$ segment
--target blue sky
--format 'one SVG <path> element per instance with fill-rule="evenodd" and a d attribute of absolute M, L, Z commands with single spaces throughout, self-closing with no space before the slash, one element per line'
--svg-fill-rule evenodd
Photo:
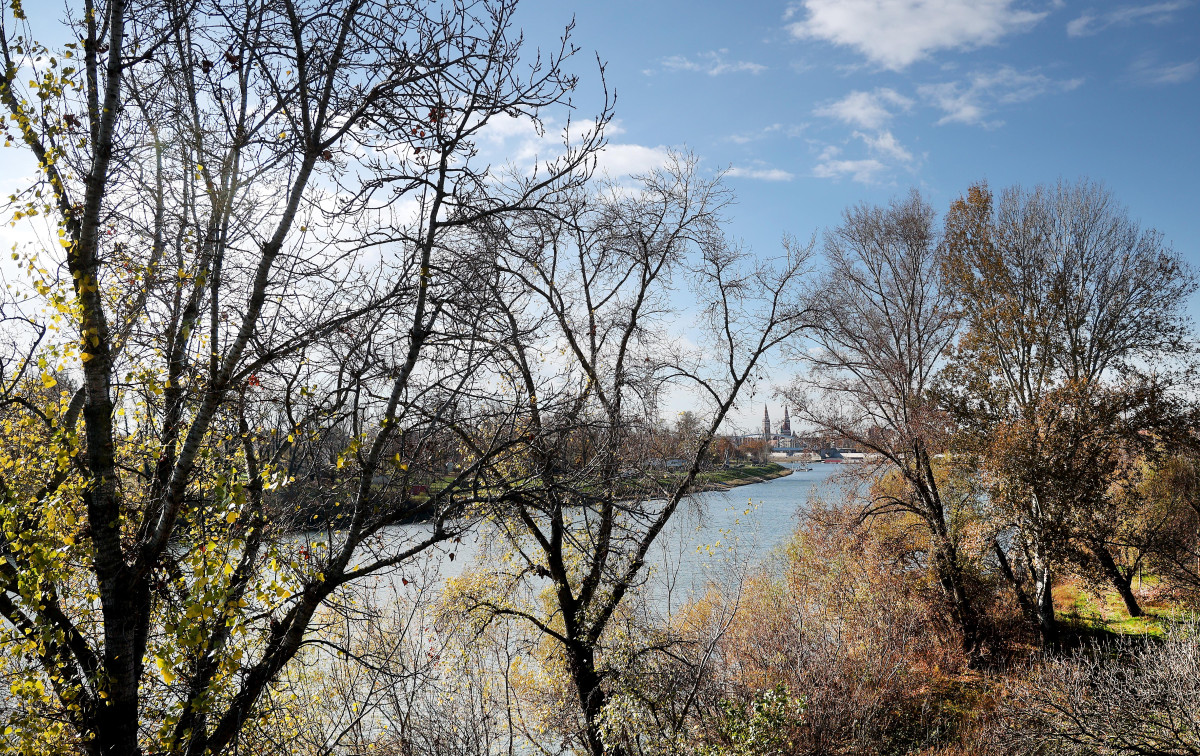
<path fill-rule="evenodd" d="M 670 147 L 687 147 L 700 157 L 705 170 L 730 169 L 728 183 L 740 197 L 728 229 L 761 256 L 777 253 L 784 232 L 806 239 L 838 221 L 843 208 L 861 201 L 880 204 L 917 186 L 940 212 L 973 182 L 986 179 L 994 188 L 1088 177 L 1104 182 L 1143 224 L 1158 228 L 1183 256 L 1200 269 L 1200 0 L 1097 4 L 1062 0 L 813 0 L 730 2 L 706 0 L 520 0 L 517 19 L 530 46 L 552 47 L 573 17 L 579 54 L 571 64 L 583 79 L 575 100 L 580 117 L 594 112 L 601 100 L 594 56 L 606 62 L 608 87 L 617 93 L 617 119 L 607 163 L 618 174 L 655 166 Z M 523 160 L 540 148 L 520 124 L 499 125 L 489 154 Z M 49 22 L 61 13 L 58 1 L 26 3 L 43 34 L 61 31 Z M 7 152 L 0 173 L 3 187 L 29 173 L 24 156 Z"/>
<path fill-rule="evenodd" d="M 804 238 L 838 221 L 842 208 L 861 201 L 882 203 L 915 185 L 941 211 L 973 182 L 985 179 L 995 188 L 1088 177 L 1104 182 L 1143 224 L 1158 228 L 1188 260 L 1200 268 L 1200 190 L 1200 2 L 1179 0 L 1138 4 L 1105 4 L 995 0 L 808 0 L 777 2 L 523 0 L 518 18 L 532 44 L 545 44 L 574 16 L 585 85 L 576 103 L 585 114 L 596 78 L 586 58 L 594 52 L 607 62 L 607 82 L 616 92 L 620 131 L 612 140 L 624 154 L 651 162 L 662 147 L 687 145 L 709 169 L 730 168 L 729 183 L 740 197 L 729 229 L 761 254 L 774 253 L 784 232 Z"/>

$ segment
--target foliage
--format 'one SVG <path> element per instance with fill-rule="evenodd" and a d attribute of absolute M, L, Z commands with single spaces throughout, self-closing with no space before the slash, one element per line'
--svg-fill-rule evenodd
<path fill-rule="evenodd" d="M 6 112 L 6 141 L 37 167 L 29 183 L 7 198 L 8 221 L 52 240 L 13 248 L 27 280 L 8 289 L 0 308 L 7 348 L 0 362 L 0 478 L 2 670 L 13 696 L 4 710 L 6 748 L 111 753 L 226 753 L 292 694 L 280 688 L 333 611 L 353 615 L 348 586 L 455 538 L 493 494 L 482 468 L 519 441 L 510 432 L 523 400 L 483 389 L 496 375 L 495 309 L 484 290 L 495 261 L 478 255 L 485 222 L 552 204 L 558 195 L 586 182 L 609 115 L 607 102 L 589 128 L 572 127 L 559 155 L 529 174 L 501 174 L 479 152 L 480 133 L 495 119 L 517 117 L 539 126 L 550 109 L 567 105 L 577 80 L 562 67 L 573 51 L 565 35 L 557 48 L 529 56 L 513 26 L 514 2 L 502 0 L 439 4 L 358 0 L 247 3 L 110 0 L 66 12 L 65 43 L 52 48 L 35 40 L 65 36 L 34 25 L 15 1 L 0 11 L 0 103 Z M 385 529 L 421 513 L 429 526 L 411 542 L 394 542 Z M 340 526 L 295 533 L 296 524 Z"/>
<path fill-rule="evenodd" d="M 1046 644 L 1055 641 L 1056 631 L 1052 599 L 1054 575 L 1068 562 L 1094 561 L 1135 613 L 1139 610 L 1128 584 L 1140 557 L 1126 549 L 1129 499 L 1119 493 L 1136 485 L 1137 457 L 1160 454 L 1162 445 L 1187 436 L 1191 412 L 1177 390 L 1187 384 L 1189 323 L 1182 307 L 1197 285 L 1195 276 L 1154 230 L 1142 230 L 1101 186 L 1084 181 L 1025 191 L 1015 187 L 1004 192 L 996 203 L 985 185 L 972 186 L 947 212 L 942 253 L 943 276 L 956 293 L 965 326 L 954 360 L 943 375 L 941 393 L 957 422 L 956 459 L 980 475 L 997 518 L 995 552 L 1001 568 Z"/>
<path fill-rule="evenodd" d="M 973 659 L 982 655 L 981 612 L 971 594 L 966 556 L 963 552 L 961 521 L 970 518 L 974 501 L 943 485 L 946 475 L 937 471 L 953 430 L 951 420 L 933 393 L 934 381 L 960 329 L 955 290 L 939 276 L 938 253 L 939 235 L 934 210 L 915 192 L 885 208 L 862 205 L 845 211 L 841 225 L 826 234 L 825 249 L 828 268 L 814 296 L 820 304 L 819 324 L 814 330 L 815 349 L 796 349 L 797 356 L 810 370 L 798 379 L 789 394 L 798 406 L 797 415 L 822 431 L 847 439 L 870 452 L 874 463 L 866 465 L 862 477 L 887 476 L 887 487 L 876 486 L 864 517 L 910 515 L 928 531 L 926 567 L 935 575 L 944 595 L 944 607 L 958 628 L 965 655 Z"/>
<path fill-rule="evenodd" d="M 786 686 L 780 682 L 775 688 L 758 693 L 751 702 L 723 701 L 721 717 L 715 725 L 716 737 L 722 744 L 703 746 L 695 751 L 698 756 L 765 756 L 790 752 L 793 746 L 792 733 L 802 725 L 805 703 L 803 697 L 793 697 Z"/>

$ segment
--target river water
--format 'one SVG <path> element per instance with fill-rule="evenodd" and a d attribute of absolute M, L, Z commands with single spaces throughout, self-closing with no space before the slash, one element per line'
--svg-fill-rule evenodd
<path fill-rule="evenodd" d="M 814 497 L 832 501 L 842 494 L 837 475 L 842 465 L 814 464 L 807 471 L 801 463 L 787 463 L 793 474 L 765 482 L 735 487 L 727 491 L 700 493 L 684 504 L 649 553 L 647 589 L 653 603 L 667 610 L 707 584 L 760 563 L 778 546 L 786 542 L 799 523 L 798 517 Z M 414 590 L 439 590 L 444 579 L 457 576 L 469 569 L 488 569 L 482 561 L 483 545 L 497 536 L 485 526 L 458 542 L 431 552 L 418 563 L 382 581 L 402 593 Z M 419 539 L 428 528 L 418 524 L 392 528 L 383 538 L 394 545 Z"/>

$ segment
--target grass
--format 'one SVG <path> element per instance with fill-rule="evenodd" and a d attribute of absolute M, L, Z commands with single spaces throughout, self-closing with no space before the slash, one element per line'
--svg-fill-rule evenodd
<path fill-rule="evenodd" d="M 1077 581 L 1068 581 L 1057 586 L 1054 591 L 1054 603 L 1059 616 L 1065 625 L 1084 635 L 1104 634 L 1161 637 L 1170 625 L 1186 621 L 1198 621 L 1200 617 L 1197 613 L 1175 605 L 1158 603 L 1139 595 L 1139 603 L 1144 613 L 1142 617 L 1131 617 L 1120 596 L 1115 590 L 1090 588 Z M 1144 579 L 1144 585 L 1150 587 L 1157 583 L 1157 579 L 1149 576 Z"/>
<path fill-rule="evenodd" d="M 718 483 L 727 484 L 754 478 L 760 478 L 775 474 L 785 469 L 782 465 L 774 463 L 769 464 L 717 469 L 701 473 L 698 477 L 701 482 L 708 483 Z"/>

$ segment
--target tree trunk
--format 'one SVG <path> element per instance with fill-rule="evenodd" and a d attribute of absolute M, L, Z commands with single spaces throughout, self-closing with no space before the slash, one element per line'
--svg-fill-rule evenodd
<path fill-rule="evenodd" d="M 1132 572 L 1128 575 L 1123 574 L 1105 544 L 1097 542 L 1092 542 L 1089 547 L 1098 560 L 1106 577 L 1121 596 L 1131 617 L 1140 617 L 1144 613 L 1133 594 L 1131 586 L 1133 576 Z"/>
<path fill-rule="evenodd" d="M 94 731 L 98 751 L 106 756 L 139 756 L 140 693 L 150 597 L 145 580 L 122 573 L 120 584 L 109 589 L 111 598 L 104 608 L 105 632 L 104 667 L 108 680 L 98 686 L 108 696 L 97 712 Z"/>
<path fill-rule="evenodd" d="M 943 528 L 935 528 L 940 542 L 936 550 L 935 563 L 938 579 L 944 592 L 951 604 L 952 615 L 962 635 L 962 649 L 968 663 L 972 665 L 977 662 L 982 652 L 978 616 L 968 595 L 965 578 L 958 560 L 957 550 Z"/>
<path fill-rule="evenodd" d="M 1033 579 L 1034 593 L 1034 606 L 1037 622 L 1037 626 L 1043 647 L 1051 647 L 1057 640 L 1057 626 L 1052 592 L 1053 588 L 1053 578 L 1048 561 L 1038 548 L 1031 559 L 1030 570 Z"/>
<path fill-rule="evenodd" d="M 606 698 L 601 686 L 600 676 L 595 671 L 594 656 L 592 650 L 579 640 L 566 646 L 572 679 L 585 718 L 585 742 L 590 756 L 621 756 L 622 751 L 617 746 L 606 751 L 601 734 L 601 720 Z"/>
<path fill-rule="evenodd" d="M 1013 570 L 1005 552 L 998 540 L 993 539 L 993 550 L 996 555 L 1001 572 L 1012 587 L 1020 607 L 1031 624 L 1037 624 L 1037 613 L 1033 603 L 1024 589 Z"/>

